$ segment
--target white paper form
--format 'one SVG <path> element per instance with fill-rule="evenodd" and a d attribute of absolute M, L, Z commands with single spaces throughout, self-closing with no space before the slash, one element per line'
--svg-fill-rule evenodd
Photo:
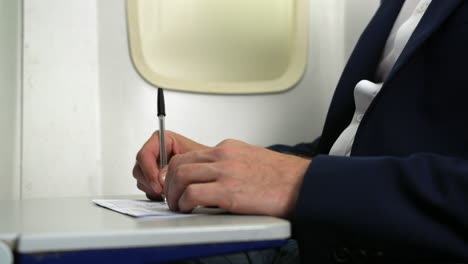
<path fill-rule="evenodd" d="M 118 199 L 106 200 L 98 199 L 93 200 L 93 202 L 101 206 L 117 212 L 135 217 L 186 217 L 204 214 L 217 214 L 225 212 L 224 210 L 217 208 L 198 207 L 194 209 L 192 213 L 188 214 L 181 213 L 172 211 L 169 209 L 168 205 L 163 202 L 146 200 L 138 200 Z"/>

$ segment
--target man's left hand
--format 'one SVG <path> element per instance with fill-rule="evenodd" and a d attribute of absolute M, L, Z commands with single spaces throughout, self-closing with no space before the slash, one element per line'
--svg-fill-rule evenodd
<path fill-rule="evenodd" d="M 170 160 L 169 164 L 162 173 L 167 173 L 164 188 L 168 201 L 169 207 L 174 211 L 189 212 L 198 206 L 216 206 L 233 213 L 267 215 L 282 217 L 288 217 L 294 209 L 304 174 L 311 161 L 300 157 L 280 153 L 234 140 L 226 140 L 215 147 L 176 155 Z"/>

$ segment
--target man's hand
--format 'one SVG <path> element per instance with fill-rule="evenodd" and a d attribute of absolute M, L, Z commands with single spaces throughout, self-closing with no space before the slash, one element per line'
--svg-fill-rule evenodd
<path fill-rule="evenodd" d="M 288 217 L 294 208 L 305 172 L 311 161 L 299 157 L 283 154 L 234 140 L 227 140 L 214 147 L 201 150 L 181 153 L 172 157 L 168 166 L 166 181 L 164 188 L 169 205 L 172 210 L 184 212 L 189 212 L 199 205 L 206 206 L 217 206 L 232 213 L 269 215 L 283 217 Z M 162 173 L 166 175 L 166 168 Z"/>
<path fill-rule="evenodd" d="M 137 182 L 137 187 L 146 193 L 146 196 L 150 199 L 160 200 L 163 189 L 163 185 L 164 181 L 163 177 L 160 173 L 159 158 L 159 133 L 155 132 L 151 137 L 144 145 L 138 153 L 136 159 L 136 163 L 133 170 L 133 175 Z M 192 151 L 205 149 L 209 147 L 197 143 L 180 135 L 166 130 L 166 150 L 168 154 L 168 159 L 175 155 L 181 154 Z"/>

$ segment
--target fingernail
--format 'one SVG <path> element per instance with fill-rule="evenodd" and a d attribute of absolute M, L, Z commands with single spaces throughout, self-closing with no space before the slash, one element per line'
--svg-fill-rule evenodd
<path fill-rule="evenodd" d="M 163 168 L 160 173 L 160 181 L 163 185 L 164 184 L 167 172 L 167 166 Z"/>

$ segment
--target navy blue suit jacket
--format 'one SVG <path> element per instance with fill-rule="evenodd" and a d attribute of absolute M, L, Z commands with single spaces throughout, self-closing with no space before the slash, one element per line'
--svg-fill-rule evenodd
<path fill-rule="evenodd" d="M 372 263 L 379 261 L 392 263 L 413 262 L 435 262 L 468 261 L 468 17 L 468 0 L 433 0 L 379 93 L 369 108 L 358 129 L 350 157 L 339 157 L 327 155 L 333 143 L 350 122 L 354 112 L 353 90 L 358 81 L 365 79 L 373 80 L 387 38 L 404 0 L 385 0 L 363 33 L 342 75 L 333 97 L 321 138 L 312 144 L 303 144 L 290 148 L 284 146 L 272 148 L 303 155 L 315 156 L 304 178 L 292 221 L 293 235 L 298 241 L 303 263 L 361 262 L 367 260 Z"/>

